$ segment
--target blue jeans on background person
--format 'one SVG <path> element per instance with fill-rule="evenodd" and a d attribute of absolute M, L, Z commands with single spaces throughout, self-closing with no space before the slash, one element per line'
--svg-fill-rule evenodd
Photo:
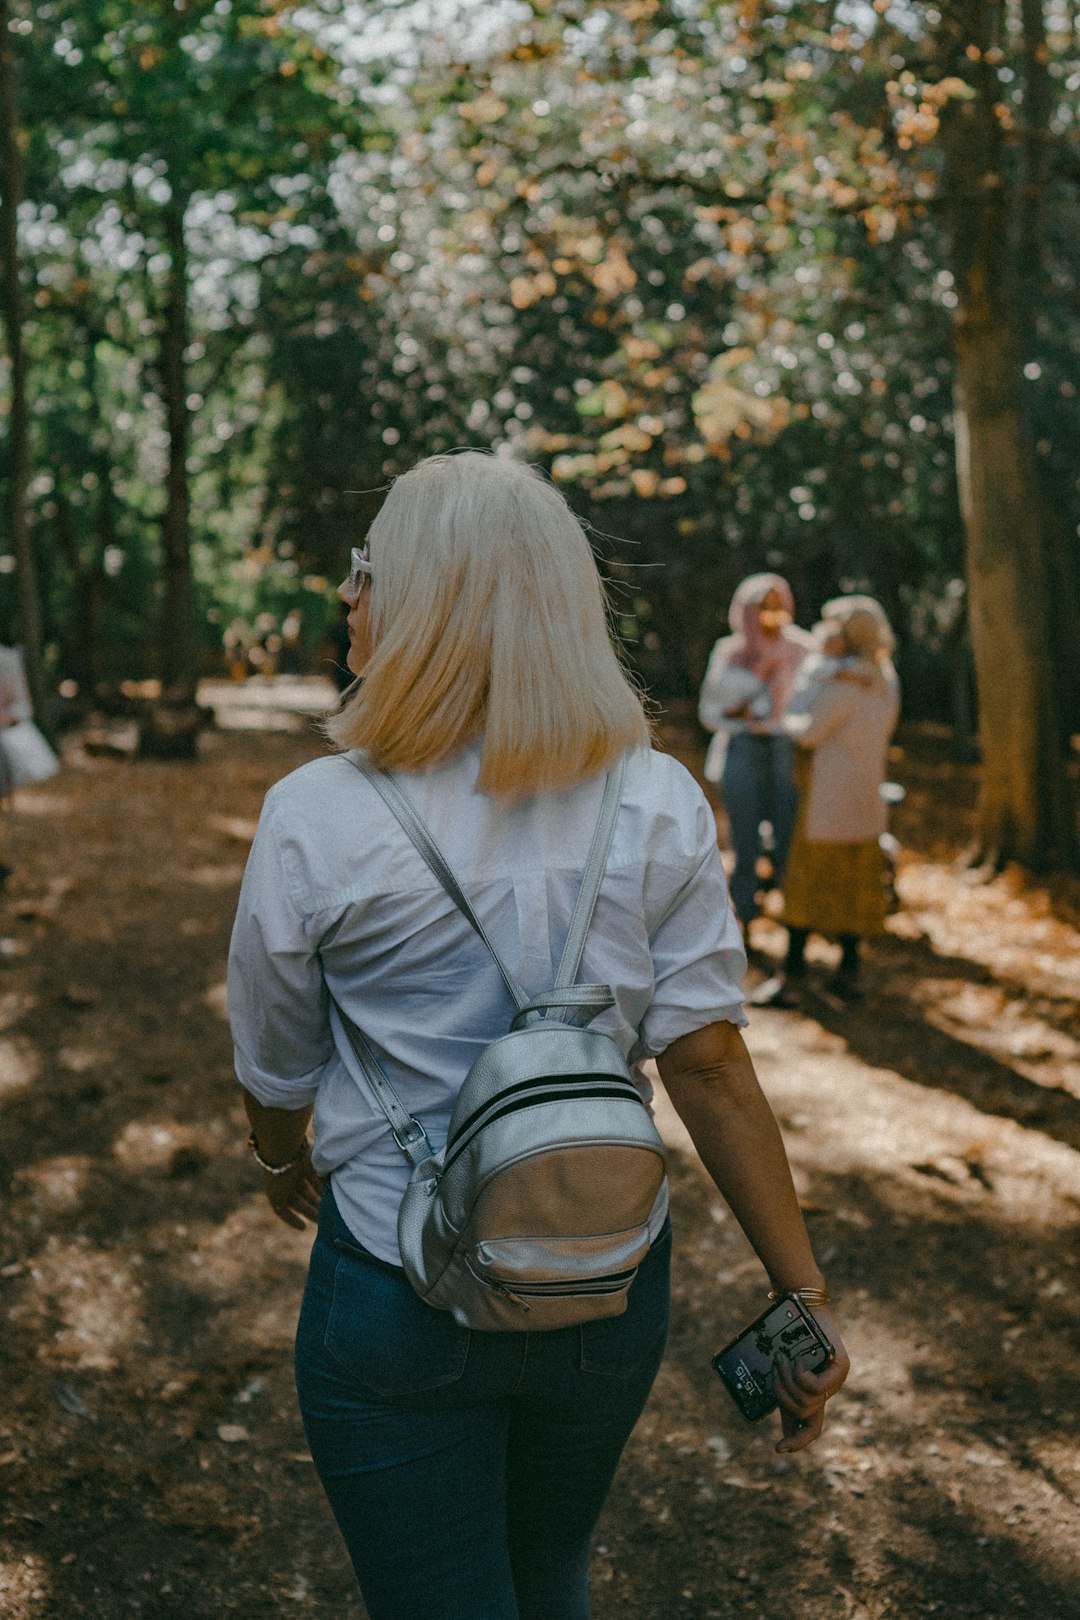
<path fill-rule="evenodd" d="M 730 882 L 731 899 L 744 927 L 759 911 L 757 896 L 760 885 L 755 866 L 762 851 L 761 823 L 769 821 L 773 834 L 772 860 L 775 885 L 781 887 L 796 816 L 797 792 L 794 781 L 794 746 L 789 736 L 738 732 L 729 739 L 720 788 L 729 823 L 735 863 Z"/>
<path fill-rule="evenodd" d="M 297 1331 L 296 1374 L 301 1413 L 316 1468 L 348 1549 L 371 1620 L 587 1620 L 589 1543 L 619 1459 L 654 1381 L 667 1339 L 671 1226 L 656 1240 L 631 1286 L 625 1315 L 549 1332 L 471 1332 L 418 1298 L 402 1271 L 371 1256 L 353 1238 L 326 1187 Z"/>

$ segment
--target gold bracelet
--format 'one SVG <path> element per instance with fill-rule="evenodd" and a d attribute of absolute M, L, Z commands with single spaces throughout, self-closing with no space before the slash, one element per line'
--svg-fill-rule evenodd
<path fill-rule="evenodd" d="M 297 1151 L 288 1161 L 280 1165 L 273 1165 L 269 1163 L 261 1156 L 254 1135 L 250 1135 L 247 1145 L 257 1165 L 265 1172 L 274 1176 L 285 1174 L 295 1168 L 302 1158 L 308 1147 L 308 1143 L 306 1137 Z"/>
<path fill-rule="evenodd" d="M 786 1289 L 769 1291 L 767 1298 L 771 1301 L 777 1301 L 789 1295 L 795 1296 L 808 1306 L 823 1305 L 830 1303 L 832 1297 L 826 1288 L 813 1285 L 807 1285 Z"/>

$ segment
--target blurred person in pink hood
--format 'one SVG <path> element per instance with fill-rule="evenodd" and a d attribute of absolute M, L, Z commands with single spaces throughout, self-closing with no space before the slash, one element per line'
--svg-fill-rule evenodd
<path fill-rule="evenodd" d="M 735 862 L 730 885 L 732 899 L 744 929 L 759 909 L 757 862 L 763 848 L 762 824 L 771 825 L 773 882 L 782 885 L 796 813 L 797 797 L 793 773 L 793 744 L 782 721 L 800 666 L 816 645 L 808 633 L 794 625 L 794 601 L 789 583 L 776 573 L 759 573 L 744 579 L 735 591 L 729 610 L 730 634 L 715 643 L 700 694 L 699 719 L 713 735 L 705 765 L 706 779 L 719 785 L 730 826 Z"/>

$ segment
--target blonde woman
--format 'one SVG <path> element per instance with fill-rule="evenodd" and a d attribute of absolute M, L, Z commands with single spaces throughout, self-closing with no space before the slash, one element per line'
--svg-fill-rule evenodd
<path fill-rule="evenodd" d="M 319 1222 L 297 1336 L 297 1385 L 311 1452 L 352 1559 L 371 1620 L 586 1620 L 590 1537 L 620 1455 L 654 1379 L 667 1332 L 669 1234 L 665 1188 L 650 1220 L 652 1245 L 630 1288 L 625 1315 L 549 1332 L 470 1332 L 416 1296 L 400 1266 L 395 1223 L 409 1168 L 358 1066 L 338 1009 L 361 1027 L 400 1097 L 440 1146 L 458 1088 L 478 1052 L 506 1030 L 514 1006 L 492 961 L 369 782 L 344 758 L 331 756 L 301 767 L 268 794 L 244 881 L 230 957 L 230 1007 L 238 1069 L 269 1203 L 288 1225 Z M 674 760 L 650 750 L 647 720 L 610 644 L 600 583 L 585 535 L 556 489 L 527 467 L 472 452 L 428 459 L 395 483 L 339 594 L 349 607 L 350 667 L 363 681 L 328 728 L 338 745 L 360 748 L 392 774 L 436 838 L 504 961 L 530 993 L 553 983 L 609 766 L 626 759 L 623 792 L 582 973 L 611 986 L 616 1004 L 596 1020 L 633 1064 L 652 1055 L 706 1165 L 752 1241 L 775 1288 L 821 1288 L 779 1135 L 741 1039 L 743 950 L 727 897 L 711 812 L 695 782 Z M 777 1368 L 784 1450 L 800 1450 L 820 1433 L 825 1400 L 844 1380 L 848 1362 L 833 1326 L 838 1359 L 819 1376 Z M 737 1326 L 717 1310 L 717 1343 Z"/>
<path fill-rule="evenodd" d="M 811 932 L 839 941 L 842 958 L 829 988 L 844 1000 L 860 996 L 861 941 L 883 931 L 887 907 L 885 856 L 880 844 L 887 813 L 880 791 L 886 772 L 888 745 L 899 714 L 899 684 L 891 657 L 896 642 L 885 611 L 875 599 L 860 594 L 834 599 L 823 607 L 823 641 L 833 667 L 824 679 L 815 681 L 807 702 L 795 701 L 784 722 L 802 757 L 799 813 L 790 852 L 784 899 L 784 920 L 788 929 L 788 946 L 783 974 L 761 986 L 753 998 L 758 1004 L 792 1005 L 805 972 L 805 949 Z"/>

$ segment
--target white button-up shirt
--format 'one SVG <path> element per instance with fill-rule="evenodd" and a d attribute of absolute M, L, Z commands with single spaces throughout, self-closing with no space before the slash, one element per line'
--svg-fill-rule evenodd
<path fill-rule="evenodd" d="M 406 1109 L 420 1118 L 435 1149 L 444 1142 L 455 1098 L 471 1065 L 487 1044 L 507 1031 L 515 1009 L 491 956 L 373 788 L 346 758 L 335 756 L 312 761 L 277 783 L 267 795 L 242 886 L 229 960 L 229 1010 L 238 1079 L 261 1103 L 288 1110 L 314 1103 L 314 1167 L 323 1176 L 333 1172 L 335 1200 L 358 1241 L 382 1259 L 399 1264 L 395 1217 L 411 1169 L 364 1077 L 338 1013 L 340 1007 L 367 1037 Z M 712 812 L 692 776 L 670 756 L 643 750 L 628 757 L 622 801 L 579 978 L 611 985 L 616 1004 L 591 1024 L 614 1038 L 631 1065 L 662 1052 L 678 1037 L 720 1019 L 742 1025 L 743 946 L 728 899 Z M 475 790 L 481 750 L 477 743 L 436 769 L 396 777 L 439 845 L 508 969 L 530 994 L 549 989 L 554 979 L 600 807 L 603 778 L 505 807 Z"/>

